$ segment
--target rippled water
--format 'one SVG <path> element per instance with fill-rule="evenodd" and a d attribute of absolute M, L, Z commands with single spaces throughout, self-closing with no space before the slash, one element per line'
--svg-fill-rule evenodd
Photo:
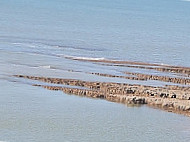
<path fill-rule="evenodd" d="M 130 107 L 101 100 L 97 100 L 67 95 L 60 92 L 49 91 L 42 88 L 34 87 L 30 85 L 32 82 L 15 79 L 11 75 L 20 74 L 53 77 L 70 78 L 94 81 L 106 81 L 132 83 L 138 83 L 152 85 L 161 85 L 160 81 L 139 81 L 102 77 L 88 74 L 85 72 L 97 72 L 120 75 L 123 75 L 123 71 L 140 72 L 144 74 L 145 70 L 125 67 L 105 66 L 93 63 L 70 60 L 64 57 L 74 57 L 100 59 L 111 59 L 137 61 L 185 66 L 190 67 L 189 60 L 190 62 L 190 2 L 177 0 L 98 0 L 94 1 L 90 0 L 26 0 L 7 0 L 5 1 L 0 1 L 0 108 L 0 141 L 14 142 L 31 141 L 130 141 L 190 141 L 190 119 L 187 117 L 149 108 L 145 106 L 139 107 Z M 165 74 L 157 71 L 147 71 L 146 73 L 163 75 Z M 169 76 L 176 76 L 174 73 Z"/>

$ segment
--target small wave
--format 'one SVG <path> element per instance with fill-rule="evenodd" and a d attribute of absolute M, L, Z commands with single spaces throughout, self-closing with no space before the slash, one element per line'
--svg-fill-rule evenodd
<path fill-rule="evenodd" d="M 22 46 L 31 48 L 36 49 L 46 49 L 50 48 L 51 50 L 52 46 L 51 45 L 39 42 L 14 42 L 11 44 L 18 46 Z"/>
<path fill-rule="evenodd" d="M 78 50 L 91 51 L 104 51 L 105 49 L 89 48 L 81 47 L 75 46 L 71 46 L 57 45 L 50 45 L 55 48 L 68 49 Z"/>
<path fill-rule="evenodd" d="M 14 66 L 25 66 L 31 68 L 38 68 L 51 69 L 59 69 L 50 65 L 43 65 L 39 66 L 30 64 L 24 64 L 20 63 L 8 62 Z"/>
<path fill-rule="evenodd" d="M 11 44 L 17 45 L 26 46 L 32 48 L 36 48 L 36 45 L 28 43 L 23 43 L 15 42 L 17 43 L 13 43 Z"/>
<path fill-rule="evenodd" d="M 161 67 L 162 66 L 171 66 L 168 64 L 164 63 L 160 63 Z M 159 63 L 155 63 L 155 64 L 159 64 Z"/>
<path fill-rule="evenodd" d="M 80 60 L 98 60 L 96 61 L 101 60 L 105 60 L 105 58 L 101 58 L 89 57 L 84 57 L 70 56 L 65 55 L 63 56 L 67 59 Z"/>
<path fill-rule="evenodd" d="M 44 65 L 46 66 L 38 66 L 41 68 L 49 69 L 53 69 L 55 68 L 49 65 Z"/>
<path fill-rule="evenodd" d="M 36 66 L 34 66 L 30 65 L 29 67 L 33 68 L 37 68 L 50 69 L 58 69 L 58 68 L 48 65 Z"/>

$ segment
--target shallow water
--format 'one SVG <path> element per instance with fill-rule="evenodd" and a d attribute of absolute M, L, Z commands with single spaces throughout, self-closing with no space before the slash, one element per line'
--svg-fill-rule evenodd
<path fill-rule="evenodd" d="M 27 85 L 12 83 L 5 81 L 0 81 L 1 89 L 6 91 L 1 91 L 0 108 L 1 115 L 0 120 L 0 136 L 1 140 L 11 142 L 20 141 L 18 142 L 42 141 L 85 141 L 119 141 L 123 142 L 128 141 L 169 141 L 181 141 L 187 142 L 190 138 L 189 134 L 190 128 L 190 122 L 189 118 L 181 115 L 166 112 L 159 110 L 151 109 L 144 106 L 140 107 L 128 107 L 122 104 L 119 104 L 97 99 L 92 99 L 69 95 L 64 94 L 60 92 L 46 90 L 42 88 L 34 87 Z"/>
<path fill-rule="evenodd" d="M 147 71 L 140 69 L 123 67 L 105 66 L 95 63 L 70 60 L 64 57 L 75 57 L 99 59 L 109 59 L 139 61 L 144 62 L 177 65 L 190 67 L 190 34 L 190 2 L 177 0 L 104 0 L 84 0 L 80 1 L 76 0 L 13 0 L 8 0 L 4 1 L 0 1 L 0 88 L 0 141 L 16 142 L 31 141 L 185 141 L 190 141 L 189 132 L 190 134 L 190 119 L 187 117 L 149 108 L 145 106 L 139 107 L 130 107 L 101 100 L 96 100 L 67 95 L 60 92 L 51 91 L 29 85 L 33 82 L 28 81 L 24 82 L 17 80 L 17 83 L 11 75 L 19 74 L 52 77 L 79 79 L 90 81 L 99 81 L 120 82 L 151 85 L 163 85 L 171 83 L 162 83 L 158 81 L 137 81 L 118 78 L 111 78 L 92 75 L 85 72 L 97 72 L 110 74 L 123 75 L 124 71 L 156 74 L 157 75 L 166 75 L 157 71 Z M 169 75 L 176 77 L 176 74 Z"/>

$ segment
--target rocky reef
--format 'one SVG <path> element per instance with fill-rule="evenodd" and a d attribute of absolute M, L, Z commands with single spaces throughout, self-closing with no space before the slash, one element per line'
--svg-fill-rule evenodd
<path fill-rule="evenodd" d="M 125 67 L 136 68 L 152 70 L 156 70 L 162 72 L 178 73 L 182 74 L 186 76 L 190 76 L 190 67 L 186 67 L 170 65 L 163 64 L 149 63 L 142 62 L 128 61 L 111 60 L 105 59 L 96 60 L 94 59 L 89 59 L 73 57 L 64 57 L 68 59 L 80 61 L 87 62 L 100 63 L 101 65 L 110 66 L 118 66 Z"/>
<path fill-rule="evenodd" d="M 144 104 L 148 105 L 152 107 L 159 108 L 168 111 L 182 114 L 190 116 L 190 67 L 186 67 L 169 65 L 152 63 L 137 62 L 131 61 L 122 61 L 103 59 L 99 59 L 74 57 L 65 57 L 66 59 L 71 60 L 75 60 L 79 62 L 91 62 L 98 65 L 103 66 L 112 66 L 121 72 L 119 74 L 110 74 L 97 72 L 81 71 L 67 70 L 70 72 L 82 72 L 85 74 L 91 75 L 94 77 L 99 76 L 113 78 L 120 78 L 128 80 L 132 80 L 136 82 L 132 84 L 111 82 L 86 81 L 75 79 L 53 78 L 33 76 L 23 75 L 15 75 L 15 77 L 27 79 L 32 80 L 36 80 L 42 82 L 49 83 L 48 85 L 40 84 L 33 84 L 33 86 L 37 86 L 45 88 L 51 90 L 62 91 L 68 94 L 72 94 L 76 95 L 89 97 L 94 98 L 99 98 L 114 102 L 117 102 L 127 104 Z M 162 85 L 152 86 L 142 84 L 148 80 L 159 81 Z M 163 85 L 163 81 L 167 85 Z M 138 72 L 139 69 L 142 72 Z M 134 84 L 137 82 L 139 84 Z M 130 69 L 130 72 L 127 70 Z M 123 69 L 127 69 L 124 71 Z M 133 73 L 131 69 L 134 71 Z"/>
<path fill-rule="evenodd" d="M 15 77 L 28 79 L 32 80 L 36 80 L 48 83 L 68 85 L 70 87 L 55 86 L 47 85 L 33 84 L 33 86 L 37 86 L 52 90 L 58 91 L 59 90 L 64 92 L 65 93 L 94 98 L 98 98 L 105 99 L 109 101 L 122 103 L 129 104 L 146 104 L 150 106 L 166 110 L 172 112 L 183 114 L 189 116 L 190 116 L 190 87 L 184 87 L 180 86 L 170 85 L 163 87 L 159 87 L 149 86 L 134 84 L 116 83 L 110 82 L 96 82 L 77 80 L 72 79 L 52 78 L 32 76 L 20 75 L 15 75 Z M 77 88 L 74 86 L 77 86 L 81 88 Z"/>
<path fill-rule="evenodd" d="M 141 81 L 154 80 L 166 82 L 176 83 L 177 84 L 190 85 L 190 79 L 186 78 L 174 77 L 163 76 L 153 75 L 138 73 L 128 72 L 124 72 L 124 74 L 130 75 L 132 76 L 123 76 L 115 75 L 100 73 L 94 73 L 88 72 L 88 74 L 92 74 L 95 75 L 108 77 L 121 78 L 132 80 L 139 80 Z"/>

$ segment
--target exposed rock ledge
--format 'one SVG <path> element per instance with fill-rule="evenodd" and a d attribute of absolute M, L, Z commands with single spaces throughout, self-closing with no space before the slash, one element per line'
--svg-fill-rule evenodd
<path fill-rule="evenodd" d="M 88 62 L 101 63 L 101 65 L 112 66 L 118 66 L 134 68 L 139 68 L 143 69 L 156 70 L 161 72 L 165 72 L 178 73 L 188 76 L 190 76 L 190 67 L 175 66 L 171 65 L 167 65 L 152 63 L 139 62 L 129 61 L 110 60 L 106 59 L 94 60 L 96 59 L 89 59 L 73 57 L 65 57 L 65 58 L 73 60 L 83 61 Z"/>
<path fill-rule="evenodd" d="M 134 85 L 121 83 L 101 82 L 92 82 L 77 80 L 69 79 L 53 78 L 39 77 L 31 76 L 15 75 L 15 77 L 36 80 L 50 83 L 59 84 L 70 85 L 71 87 L 66 87 L 50 86 L 34 84 L 34 86 L 38 86 L 51 90 L 59 90 L 64 92 L 68 94 L 72 94 L 81 96 L 85 96 L 95 98 L 100 98 L 105 99 L 109 101 L 124 103 L 131 104 L 145 104 L 166 110 L 172 112 L 183 114 L 190 116 L 190 88 L 188 87 L 171 86 L 161 87 L 156 87 L 140 85 Z M 72 85 L 73 86 L 79 86 L 82 88 L 72 88 Z M 83 89 L 83 87 L 87 88 L 88 89 Z"/>

